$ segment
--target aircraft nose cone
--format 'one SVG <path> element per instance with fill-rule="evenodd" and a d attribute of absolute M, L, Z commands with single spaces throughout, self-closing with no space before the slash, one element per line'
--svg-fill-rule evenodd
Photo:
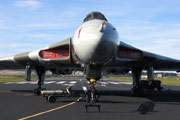
<path fill-rule="evenodd" d="M 103 63 L 109 59 L 112 55 L 114 48 L 113 44 L 109 41 L 108 41 L 103 33 L 97 32 L 96 35 L 93 35 L 88 37 L 88 36 L 82 40 L 82 41 L 78 43 L 76 47 L 74 48 L 78 57 L 81 61 L 82 62 L 85 64 L 99 64 Z"/>
<path fill-rule="evenodd" d="M 118 37 L 115 32 L 110 32 L 113 30 L 111 29 L 110 31 L 111 26 L 109 25 L 107 25 L 105 29 L 102 29 L 102 24 L 104 21 L 100 20 L 102 21 L 88 21 L 90 22 L 80 27 L 76 32 L 74 36 L 72 41 L 74 50 L 74 53 L 77 57 L 80 62 L 86 64 L 103 64 L 107 61 L 114 56 L 116 47 L 116 45 L 115 40 L 116 42 Z"/>
<path fill-rule="evenodd" d="M 100 64 L 105 62 L 112 57 L 112 56 L 114 49 L 114 45 L 110 42 L 107 40 L 102 36 L 102 37 L 99 41 L 99 42 L 96 47 L 92 53 L 92 55 L 88 60 L 89 63 Z"/>

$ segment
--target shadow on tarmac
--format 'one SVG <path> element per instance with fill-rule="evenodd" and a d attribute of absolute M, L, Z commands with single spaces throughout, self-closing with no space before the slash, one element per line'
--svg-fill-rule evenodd
<path fill-rule="evenodd" d="M 33 93 L 33 90 L 11 90 L 11 92 L 12 92 L 25 93 Z"/>
<path fill-rule="evenodd" d="M 137 96 L 139 97 L 131 95 L 131 92 L 128 90 L 108 90 L 106 91 L 101 91 L 100 90 L 99 95 L 107 95 L 120 96 L 129 97 L 144 98 L 148 99 L 155 102 L 176 102 L 174 103 L 180 102 L 180 91 L 171 90 L 159 92 L 156 91 L 152 93 L 152 92 L 148 94 L 149 93 L 147 93 L 142 96 Z"/>

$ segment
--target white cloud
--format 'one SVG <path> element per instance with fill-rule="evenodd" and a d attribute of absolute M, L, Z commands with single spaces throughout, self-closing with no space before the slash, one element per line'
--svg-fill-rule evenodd
<path fill-rule="evenodd" d="M 27 0 L 25 1 L 18 1 L 14 3 L 15 6 L 20 7 L 33 9 L 33 10 L 41 8 L 41 3 L 37 1 L 33 0 Z"/>

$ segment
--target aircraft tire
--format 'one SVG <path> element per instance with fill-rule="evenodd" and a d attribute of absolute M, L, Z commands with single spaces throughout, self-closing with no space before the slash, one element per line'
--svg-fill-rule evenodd
<path fill-rule="evenodd" d="M 140 96 L 144 95 L 144 91 L 143 87 L 136 87 L 131 89 L 131 94 L 134 96 Z"/>
<path fill-rule="evenodd" d="M 35 95 L 40 95 L 41 91 L 41 89 L 37 88 L 35 88 L 33 92 Z"/>
<path fill-rule="evenodd" d="M 50 96 L 48 96 L 48 101 L 51 103 L 55 103 L 56 101 L 56 97 L 52 95 Z"/>
<path fill-rule="evenodd" d="M 90 96 L 88 95 L 86 95 L 86 102 L 90 102 Z"/>

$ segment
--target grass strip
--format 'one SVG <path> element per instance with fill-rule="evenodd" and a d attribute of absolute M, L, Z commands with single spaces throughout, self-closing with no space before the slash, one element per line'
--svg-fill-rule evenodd
<path fill-rule="evenodd" d="M 170 77 L 168 78 L 154 78 L 157 80 L 161 80 L 162 84 L 165 85 L 180 85 L 180 78 L 176 77 Z M 15 82 L 17 82 L 26 81 L 24 77 L 0 77 L 0 83 Z M 103 77 L 103 79 L 117 80 L 120 81 L 128 82 L 132 82 L 132 78 L 130 77 Z M 68 80 L 68 77 L 50 77 L 45 79 L 65 79 L 67 78 Z M 36 78 L 32 78 L 32 80 L 36 80 Z"/>

